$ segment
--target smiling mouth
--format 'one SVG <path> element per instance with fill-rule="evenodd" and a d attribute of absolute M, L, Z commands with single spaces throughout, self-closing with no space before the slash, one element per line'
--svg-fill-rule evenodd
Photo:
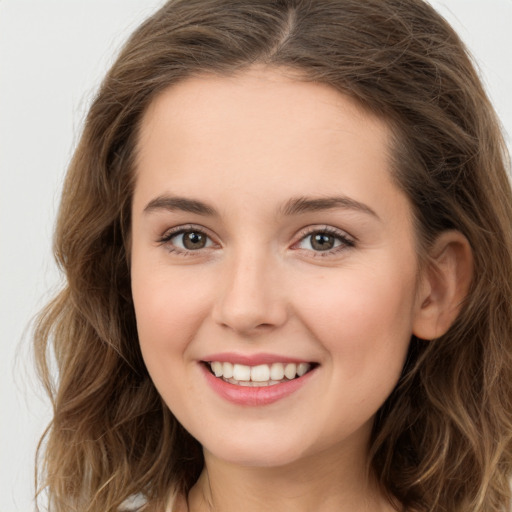
<path fill-rule="evenodd" d="M 236 385 L 250 387 L 261 387 L 277 385 L 297 379 L 308 373 L 318 365 L 315 363 L 282 363 L 262 364 L 254 366 L 217 361 L 211 361 L 209 362 L 204 362 L 211 373 L 216 377 L 226 382 Z"/>

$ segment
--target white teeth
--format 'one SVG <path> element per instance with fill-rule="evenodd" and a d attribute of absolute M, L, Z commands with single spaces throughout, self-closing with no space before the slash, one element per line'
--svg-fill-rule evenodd
<path fill-rule="evenodd" d="M 270 376 L 270 369 L 268 365 L 265 364 L 261 365 L 255 366 L 251 368 L 251 381 L 256 382 L 264 382 L 269 380 Z"/>
<path fill-rule="evenodd" d="M 233 367 L 232 363 L 226 362 L 220 364 L 222 364 L 222 376 L 225 378 L 232 378 L 233 376 Z"/>
<path fill-rule="evenodd" d="M 214 373 L 216 377 L 224 376 L 223 375 L 223 364 L 219 362 L 212 362 L 211 365 L 212 370 Z"/>
<path fill-rule="evenodd" d="M 300 363 L 297 367 L 297 375 L 300 377 L 304 375 L 309 370 L 310 366 L 308 363 Z"/>
<path fill-rule="evenodd" d="M 287 363 L 284 369 L 284 374 L 286 378 L 291 379 L 295 378 L 297 371 L 297 367 L 296 365 L 292 363 Z"/>
<path fill-rule="evenodd" d="M 234 379 L 238 381 L 250 381 L 251 379 L 251 367 L 244 365 L 239 364 L 235 364 L 233 367 L 233 379 Z"/>
<path fill-rule="evenodd" d="M 282 363 L 273 363 L 270 369 L 270 378 L 273 380 L 282 380 L 284 377 L 284 367 Z"/>
<path fill-rule="evenodd" d="M 304 375 L 311 369 L 311 364 L 307 363 L 283 363 L 263 364 L 255 366 L 251 366 L 226 362 L 213 361 L 209 363 L 212 371 L 216 377 L 220 377 L 232 383 L 244 386 L 264 386 L 277 384 L 285 379 L 290 380 Z"/>

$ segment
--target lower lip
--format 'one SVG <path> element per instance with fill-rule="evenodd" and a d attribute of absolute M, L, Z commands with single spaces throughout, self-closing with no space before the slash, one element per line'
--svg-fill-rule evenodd
<path fill-rule="evenodd" d="M 316 369 L 310 371 L 301 377 L 275 385 L 258 387 L 252 386 L 241 386 L 229 383 L 220 378 L 215 377 L 203 363 L 201 363 L 206 380 L 213 390 L 224 399 L 237 405 L 252 406 L 264 406 L 276 402 L 289 396 L 298 390 L 307 383 Z"/>

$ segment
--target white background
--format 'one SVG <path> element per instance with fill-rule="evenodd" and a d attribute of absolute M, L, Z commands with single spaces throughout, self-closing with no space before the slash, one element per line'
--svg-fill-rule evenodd
<path fill-rule="evenodd" d="M 49 406 L 34 376 L 27 324 L 56 288 L 59 280 L 51 255 L 51 238 L 62 180 L 88 106 L 98 84 L 124 39 L 142 20 L 162 4 L 164 0 L 0 0 L 0 385 L 0 512 L 19 512 L 33 510 L 33 460 L 37 440 L 50 418 Z M 433 4 L 455 27 L 475 55 L 485 82 L 506 130 L 509 149 L 512 133 L 512 0 L 433 0 Z"/>

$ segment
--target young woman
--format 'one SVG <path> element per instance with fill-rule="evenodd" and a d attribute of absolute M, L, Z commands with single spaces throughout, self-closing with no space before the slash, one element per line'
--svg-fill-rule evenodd
<path fill-rule="evenodd" d="M 41 487 L 49 496 L 50 510 L 117 511 L 140 498 L 144 511 L 374 511 L 489 512 L 509 510 L 512 466 L 512 197 L 506 171 L 506 153 L 498 122 L 461 41 L 443 19 L 422 0 L 177 0 L 169 2 L 133 34 L 106 78 L 92 106 L 64 188 L 56 235 L 56 256 L 66 275 L 67 285 L 41 315 L 35 340 L 40 369 L 56 411 L 42 448 Z M 59 381 L 52 383 L 46 362 L 49 348 L 54 348 Z"/>

